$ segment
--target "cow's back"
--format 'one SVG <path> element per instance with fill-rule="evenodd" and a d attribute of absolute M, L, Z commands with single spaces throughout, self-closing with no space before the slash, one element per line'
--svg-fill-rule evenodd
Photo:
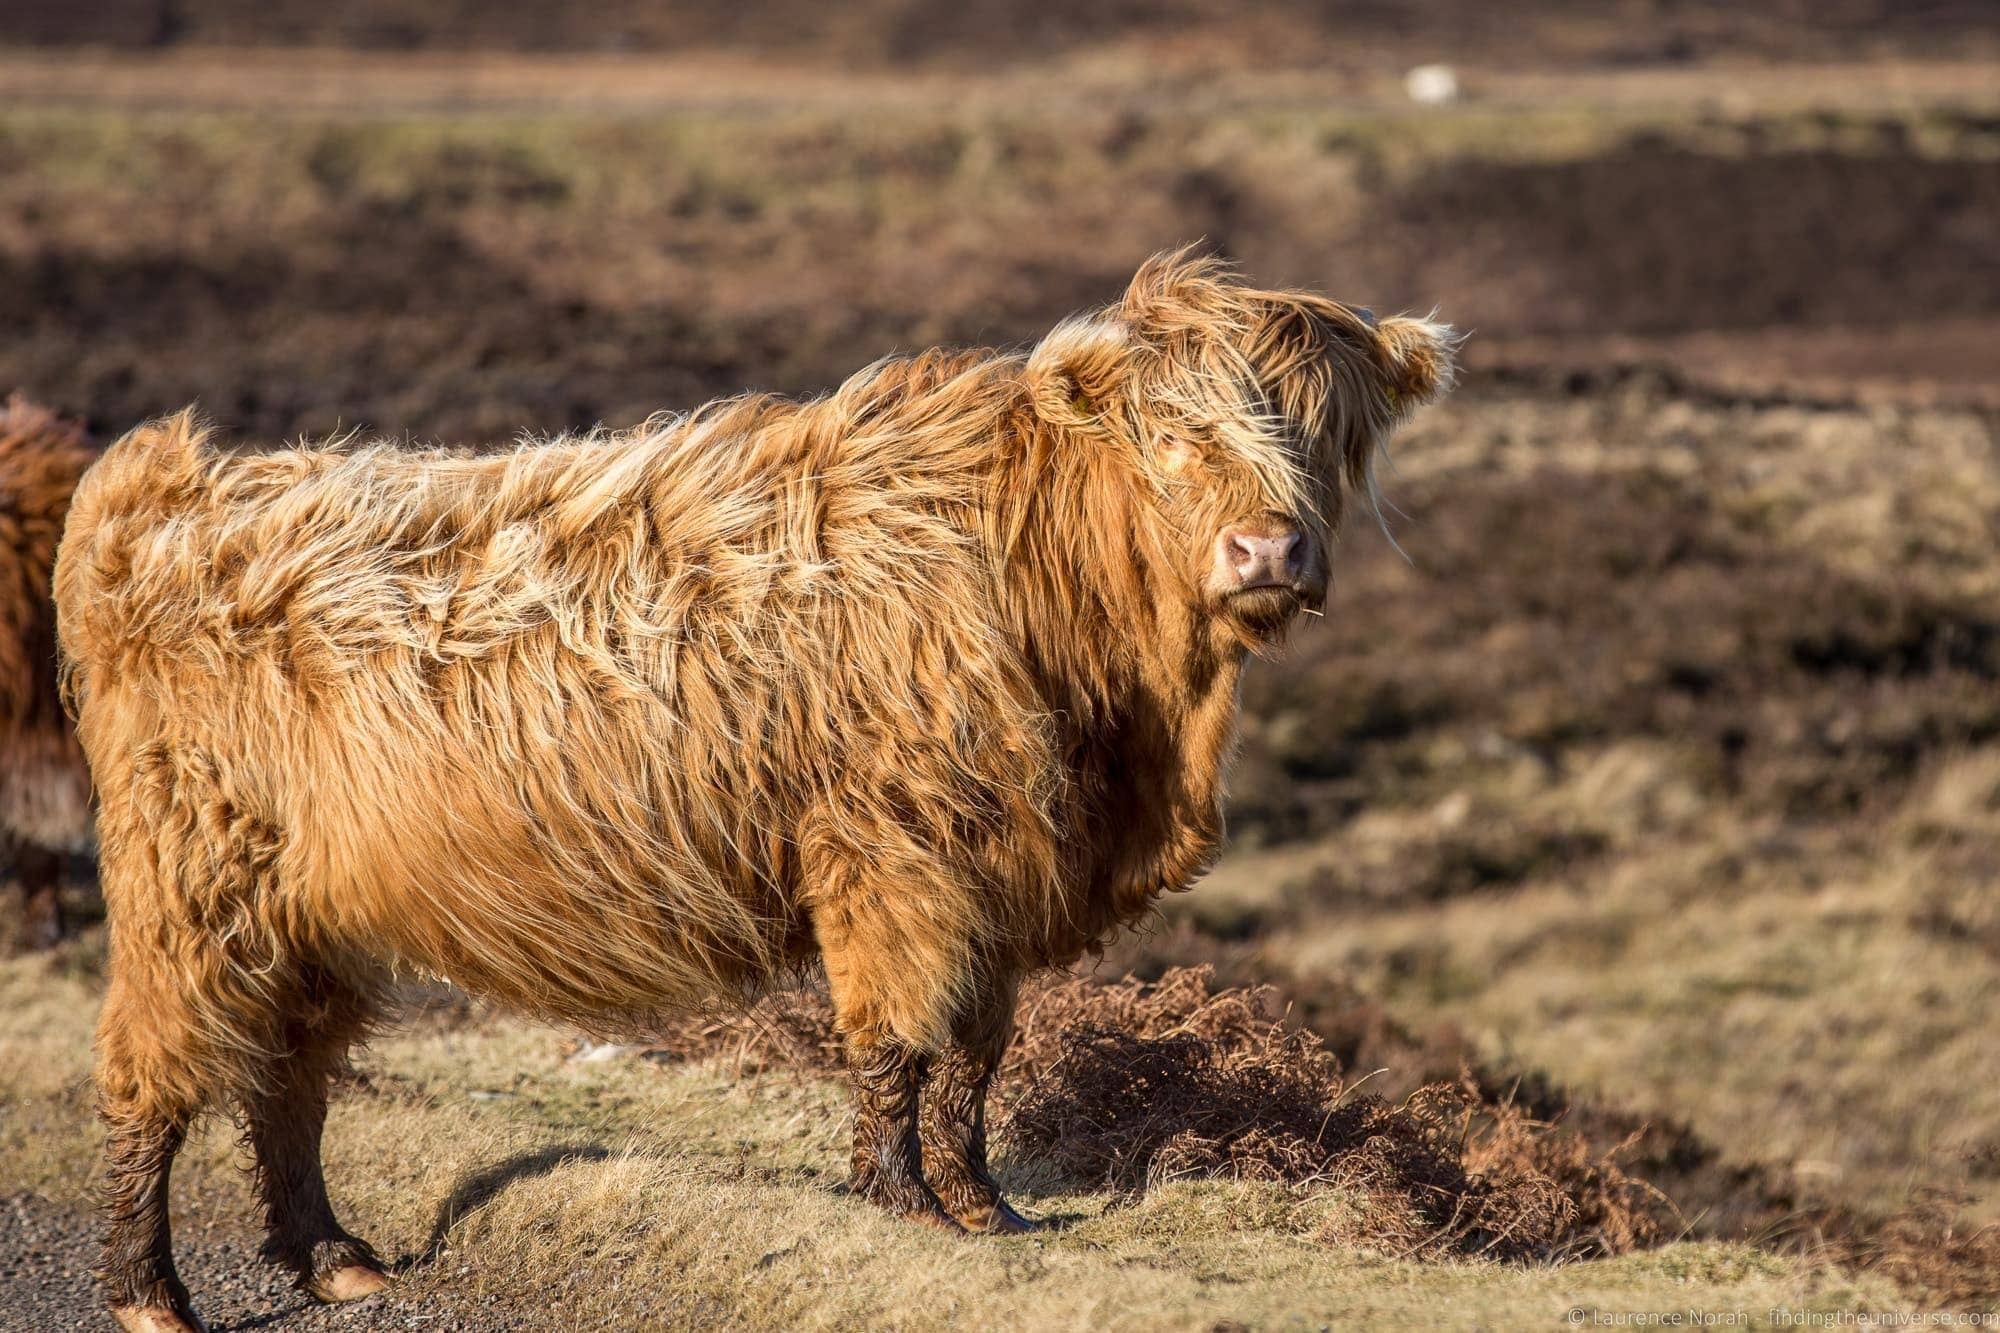
<path fill-rule="evenodd" d="M 218 456 L 183 416 L 115 444 L 80 496 L 58 586 L 80 730 L 115 824 L 125 811 L 150 826 L 186 816 L 260 843 L 283 916 L 309 923 L 320 943 L 389 956 L 530 1010 L 611 1025 L 742 985 L 776 968 L 795 926 L 778 891 L 767 830 L 783 818 L 746 774 L 743 748 L 694 741 L 686 710 L 717 708 L 722 682 L 697 653 L 662 691 L 656 652 L 617 625 L 620 591 L 585 564 L 610 535 L 564 533 L 551 510 L 576 444 L 527 461 L 332 449 Z M 189 883 L 170 909 L 212 913 L 213 886 Z M 672 641 L 693 632 L 685 623 L 657 623 L 655 638 Z"/>

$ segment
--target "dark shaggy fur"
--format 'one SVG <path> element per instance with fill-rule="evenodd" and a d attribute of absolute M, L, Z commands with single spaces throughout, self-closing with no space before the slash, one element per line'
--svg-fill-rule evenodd
<path fill-rule="evenodd" d="M 66 857 L 93 846 L 85 759 L 61 704 L 57 687 L 56 630 L 51 581 L 57 547 L 75 486 L 98 452 L 80 428 L 15 395 L 0 411 L 0 855 L 23 895 L 23 939 L 29 946 L 48 946 L 61 936 L 64 924 L 58 891 Z"/>

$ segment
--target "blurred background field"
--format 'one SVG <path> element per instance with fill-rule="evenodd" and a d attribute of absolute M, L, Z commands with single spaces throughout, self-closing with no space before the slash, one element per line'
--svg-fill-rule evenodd
<path fill-rule="evenodd" d="M 2000 1210 L 2000 258 L 2000 6 L 1988 3 L 1295 3 L 734 5 L 36 3 L 0 15 L 0 379 L 110 435 L 191 400 L 249 439 L 358 429 L 454 442 L 611 424 L 750 387 L 816 393 L 875 356 L 941 342 L 1016 343 L 1113 294 L 1147 253 L 1198 238 L 1269 285 L 1309 285 L 1378 309 L 1436 309 L 1470 333 L 1463 388 L 1402 438 L 1384 475 L 1387 530 L 1359 521 L 1342 544 L 1328 615 L 1250 679 L 1228 858 L 1100 971 L 1211 963 L 1224 983 L 1273 982 L 1358 1080 L 1391 1097 L 1471 1067 L 1487 1091 L 1610 1149 L 1678 1209 L 1678 1246 L 1540 1271 L 1411 1264 L 1343 1279 L 1218 1251 L 1190 1263 L 1243 1268 L 1242 1309 L 1276 1323 L 1289 1289 L 1319 1312 L 1378 1313 L 1384 1289 L 1497 1326 L 1558 1317 L 1576 1292 L 1609 1309 L 1727 1299 L 1985 1308 Z M 693 1066 L 575 1075 L 560 1041 L 473 1016 L 462 1066 L 493 1080 L 510 1059 L 530 1093 L 472 1102 L 429 1035 L 390 1041 L 365 1066 L 378 1091 L 475 1173 L 479 1147 L 617 1142 L 659 1098 L 710 1099 L 734 1125 L 822 1085 L 744 1104 Z M 0 1183 L 50 1290 L 82 1289 L 68 1237 L 90 1143 L 77 1080 L 101 940 L 93 930 L 52 961 L 9 962 L 1 1043 L 47 1071 L 0 1099 Z M 1270 1259 L 1296 1235 L 1247 1202 L 1166 1195 L 1146 1207 L 1183 1210 Z M 728 1303 L 766 1264 L 755 1254 L 673 1290 L 724 1322 L 803 1317 L 810 1307 Z M 863 1265 L 846 1318 L 890 1319 L 926 1252 Z M 1045 1319 L 1080 1317 L 1093 1274 L 1022 1277 Z M 1228 1293 L 1200 1284 L 1148 1323 L 1230 1318 Z M 244 1217 L 225 1174 L 195 1167 L 197 1216 Z M 732 1160 L 782 1174 L 794 1165 L 763 1121 Z M 478 1280 L 503 1297 L 537 1270 L 528 1240 Z M 1406 71 L 1451 65 L 1455 100 L 1413 103 Z M 579 1160 L 580 1179 L 634 1207 L 612 1179 L 631 1159 Z M 1138 1242 L 1088 1231 L 1037 1262 Z M 430 1209 L 450 1185 L 399 1178 Z M 293 1310 L 267 1291 L 240 1308 Z"/>

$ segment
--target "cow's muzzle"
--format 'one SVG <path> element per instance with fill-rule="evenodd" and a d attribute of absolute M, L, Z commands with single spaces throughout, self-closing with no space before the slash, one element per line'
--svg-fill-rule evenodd
<path fill-rule="evenodd" d="M 1217 538 L 1210 584 L 1216 592 L 1230 598 L 1269 590 L 1289 592 L 1308 603 L 1317 603 L 1323 595 L 1325 579 L 1320 554 L 1311 535 L 1289 519 L 1275 516 L 1229 525 Z"/>

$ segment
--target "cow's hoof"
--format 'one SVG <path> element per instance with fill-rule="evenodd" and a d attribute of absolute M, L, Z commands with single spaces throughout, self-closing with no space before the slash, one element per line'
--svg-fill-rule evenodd
<path fill-rule="evenodd" d="M 851 1193 L 900 1219 L 960 1234 L 965 1229 L 945 1208 L 930 1188 L 919 1180 L 906 1178 L 892 1182 L 876 1177 L 865 1177 L 850 1182 L 849 1189 Z"/>
<path fill-rule="evenodd" d="M 933 1204 L 927 1207 L 922 1207 L 908 1211 L 902 1214 L 906 1220 L 955 1234 L 963 1234 L 965 1228 L 954 1218 L 937 1205 Z"/>
<path fill-rule="evenodd" d="M 147 1305 L 115 1307 L 111 1310 L 113 1318 L 126 1333 L 208 1333 L 207 1326 L 190 1310 L 178 1312 L 169 1306 Z"/>
<path fill-rule="evenodd" d="M 350 1264 L 331 1269 L 313 1278 L 307 1288 L 312 1295 L 324 1303 L 335 1304 L 361 1300 L 390 1286 L 390 1278 L 376 1268 L 359 1264 Z"/>
<path fill-rule="evenodd" d="M 999 1200 L 984 1231 L 990 1234 L 1026 1234 L 1047 1229 L 1050 1224 L 1041 1220 L 1028 1217 L 1018 1212 L 1004 1200 Z"/>
<path fill-rule="evenodd" d="M 1000 1235 L 1015 1235 L 1031 1233 L 1045 1229 L 1049 1224 L 1025 1216 L 1016 1211 L 1004 1200 L 996 1200 L 991 1206 L 975 1214 L 958 1218 L 966 1230 L 977 1234 Z"/>

